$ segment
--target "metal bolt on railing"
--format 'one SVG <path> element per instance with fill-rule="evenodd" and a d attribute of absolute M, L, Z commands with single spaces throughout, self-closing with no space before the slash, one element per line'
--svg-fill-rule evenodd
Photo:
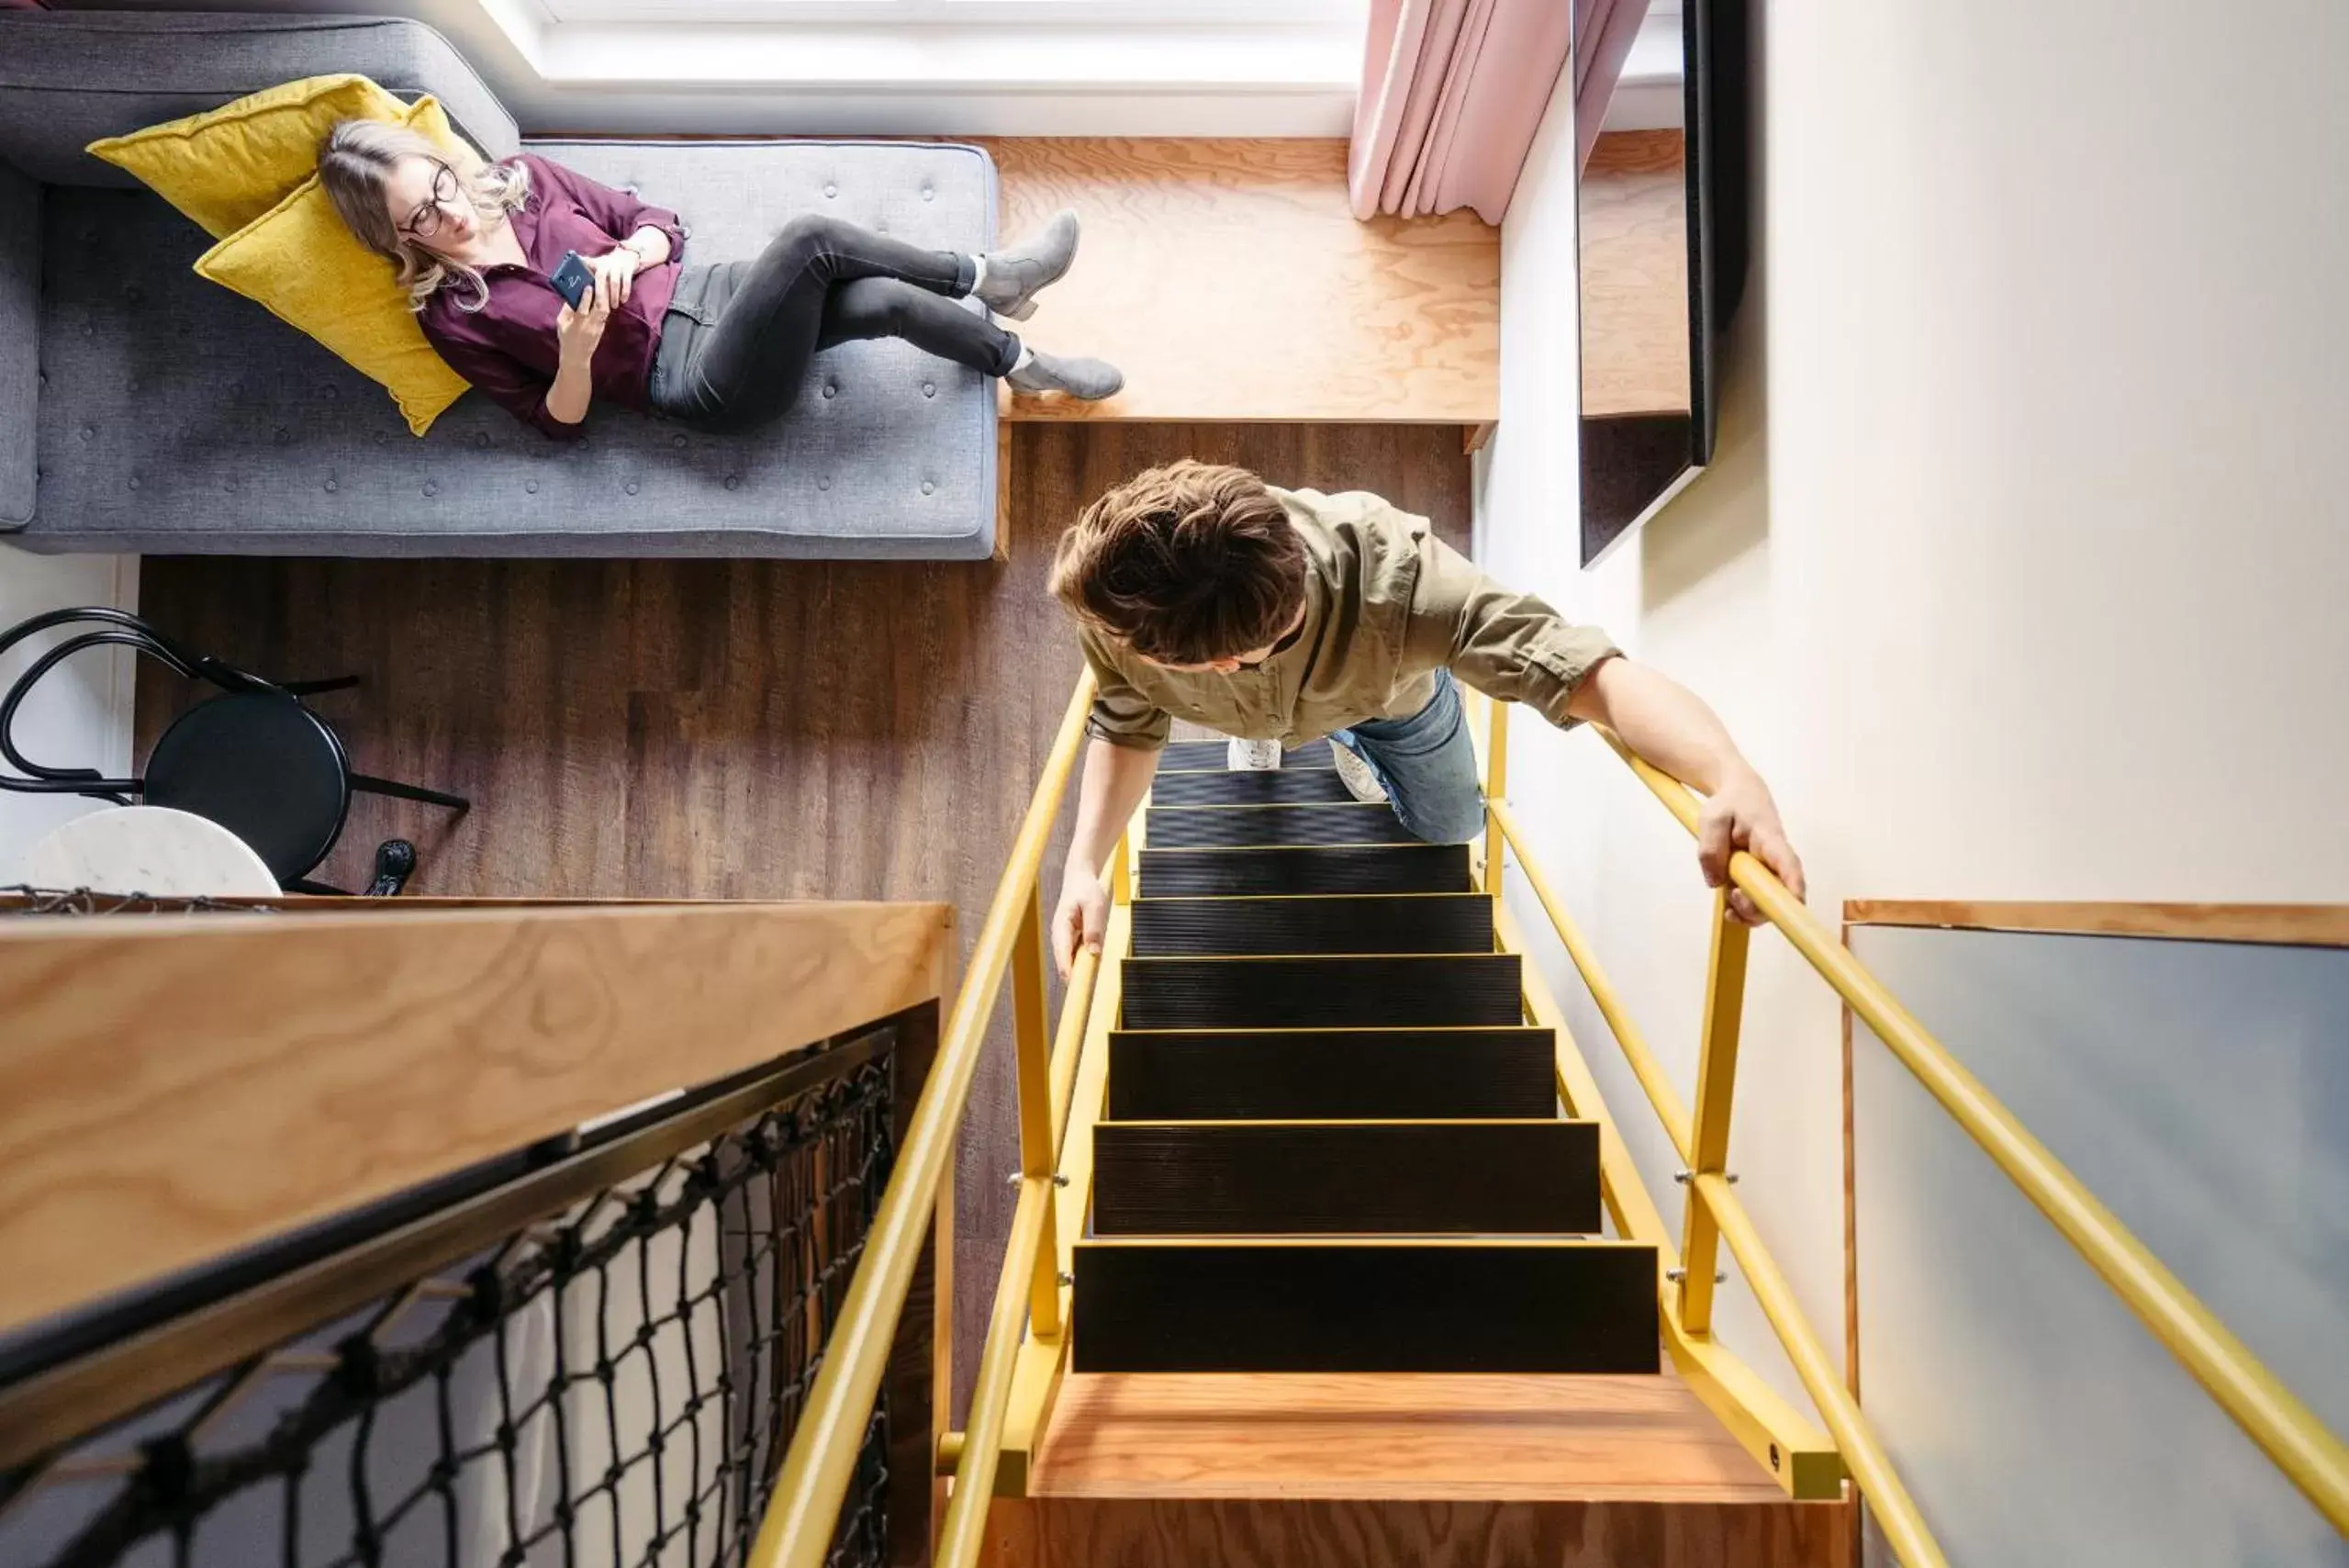
<path fill-rule="evenodd" d="M 1665 1271 L 1667 1279 L 1676 1283 L 1685 1282 L 1687 1276 L 1687 1269 L 1675 1267 Z M 1717 1284 L 1726 1282 L 1726 1273 L 1722 1271 L 1716 1271 L 1713 1282 Z"/>

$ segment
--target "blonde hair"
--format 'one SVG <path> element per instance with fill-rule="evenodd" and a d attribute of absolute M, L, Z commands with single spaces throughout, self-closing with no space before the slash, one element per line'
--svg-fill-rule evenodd
<path fill-rule="evenodd" d="M 318 178 L 344 222 L 365 246 L 393 262 L 412 310 L 420 310 L 435 292 L 459 279 L 470 286 L 472 298 L 458 300 L 458 308 L 475 311 L 487 303 L 487 282 L 477 269 L 438 257 L 398 230 L 388 211 L 386 190 L 391 172 L 403 158 L 418 155 L 452 169 L 484 221 L 493 227 L 526 203 L 529 186 L 528 170 L 520 162 L 492 163 L 455 155 L 415 130 L 385 121 L 350 118 L 335 125 L 320 147 Z"/>

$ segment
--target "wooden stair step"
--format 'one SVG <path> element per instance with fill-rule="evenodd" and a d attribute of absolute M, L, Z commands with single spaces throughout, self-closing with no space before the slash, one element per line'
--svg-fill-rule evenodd
<path fill-rule="evenodd" d="M 1414 1235 L 1548 1235 L 1596 1233 L 1601 1224 L 1598 1124 L 1551 1116 L 1538 1119 L 1463 1121 L 1113 1122 L 1095 1126 L 1092 1230 L 1097 1236 Z"/>
<path fill-rule="evenodd" d="M 1783 1504 L 1784 1493 L 1674 1372 L 1650 1375 L 1430 1374 L 1407 1378 L 1367 1373 L 1070 1374 L 1062 1383 L 1046 1434 L 1029 1472 L 1029 1495 L 1041 1498 L 1369 1499 L 1482 1502 L 1636 1502 Z"/>
<path fill-rule="evenodd" d="M 1424 1030 L 1115 1031 L 1110 1036 L 1107 1114 L 1112 1121 L 1541 1117 L 1557 1114 L 1554 1032 L 1544 1027 L 1505 1026 Z"/>
<path fill-rule="evenodd" d="M 1145 846 L 1138 855 L 1137 892 L 1143 898 L 1214 895 L 1297 895 L 1348 893 L 1471 892 L 1469 847 L 1464 845 L 1399 844 L 1375 846 L 1330 846 L 1236 849 L 1162 849 Z"/>
<path fill-rule="evenodd" d="M 1147 816 L 1147 843 L 1159 848 L 1242 847 L 1250 846 L 1418 844 L 1387 803 L 1345 801 L 1236 806 L 1152 807 Z"/>
<path fill-rule="evenodd" d="M 1495 950 L 1493 899 L 1481 893 L 1160 898 L 1137 900 L 1133 906 L 1133 952 L 1136 957 L 1488 953 Z"/>
<path fill-rule="evenodd" d="M 1133 1029 L 1357 1027 L 1425 1027 L 1452 1025 L 1512 1025 L 1523 1023 L 1520 958 L 1514 954 L 1128 958 L 1123 962 L 1123 1028 Z"/>
<path fill-rule="evenodd" d="M 1164 747 L 1158 767 L 1158 773 L 1225 770 L 1228 767 L 1228 747 L 1226 740 L 1206 741 L 1176 741 Z M 1334 766 L 1331 752 L 1331 743 L 1326 737 L 1283 751 L 1282 769 L 1328 768 Z"/>
<path fill-rule="evenodd" d="M 1331 767 L 1260 771 L 1178 770 L 1158 773 L 1153 781 L 1150 799 L 1153 807 L 1214 805 L 1258 805 L 1282 802 L 1351 802 L 1353 798 Z"/>
<path fill-rule="evenodd" d="M 1073 1372 L 1435 1372 L 1652 1373 L 1661 1366 L 1654 1248 L 1619 1241 L 1115 1239 L 1077 1242 L 1070 1365 Z"/>

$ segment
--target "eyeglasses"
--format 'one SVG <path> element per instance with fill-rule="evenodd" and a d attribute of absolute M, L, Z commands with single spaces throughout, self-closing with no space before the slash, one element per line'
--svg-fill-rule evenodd
<path fill-rule="evenodd" d="M 459 183 L 453 169 L 445 163 L 437 163 L 432 186 L 432 199 L 418 207 L 406 221 L 397 226 L 400 231 L 419 240 L 431 239 L 441 229 L 444 210 L 458 196 Z"/>

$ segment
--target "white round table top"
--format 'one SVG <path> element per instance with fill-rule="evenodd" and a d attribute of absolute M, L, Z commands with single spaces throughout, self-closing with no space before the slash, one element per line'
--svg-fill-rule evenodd
<path fill-rule="evenodd" d="M 282 890 L 259 855 L 229 830 L 203 817 L 158 806 L 111 807 L 85 813 L 64 823 L 33 846 L 27 859 L 26 879 L 32 886 L 61 890 L 85 889 L 118 896 L 138 893 L 170 898 L 275 896 Z"/>

